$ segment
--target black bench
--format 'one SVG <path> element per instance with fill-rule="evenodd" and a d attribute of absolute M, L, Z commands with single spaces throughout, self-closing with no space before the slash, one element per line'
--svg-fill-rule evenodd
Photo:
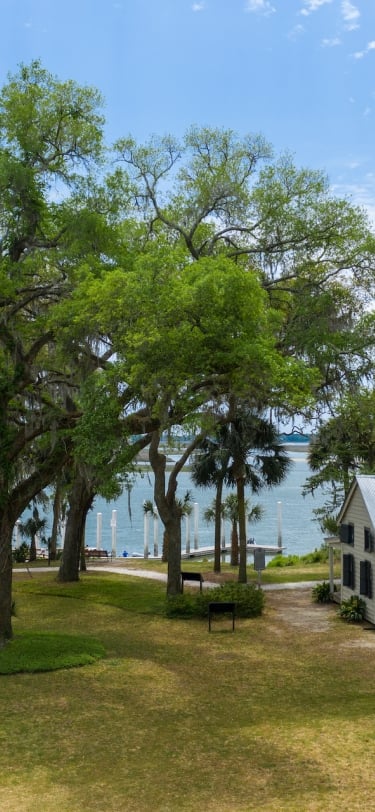
<path fill-rule="evenodd" d="M 202 577 L 201 573 L 193 572 L 189 572 L 183 571 L 181 572 L 181 576 L 182 594 L 184 590 L 184 581 L 196 581 L 200 583 L 200 591 L 202 592 L 203 577 Z"/>
<path fill-rule="evenodd" d="M 88 558 L 92 557 L 93 558 L 107 558 L 108 560 L 108 551 L 106 550 L 94 548 L 85 548 L 85 556 Z"/>
<path fill-rule="evenodd" d="M 235 602 L 210 602 L 208 608 L 209 631 L 211 631 L 211 619 L 213 615 L 218 614 L 232 614 L 232 631 L 234 631 L 235 625 L 235 616 L 236 606 Z"/>

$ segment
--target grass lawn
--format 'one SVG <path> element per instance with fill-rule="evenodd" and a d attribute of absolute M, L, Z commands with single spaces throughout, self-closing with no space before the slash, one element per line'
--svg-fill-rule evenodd
<path fill-rule="evenodd" d="M 180 812 L 248 812 L 261 809 L 265 812 L 314 812 L 345 807 L 353 812 L 373 807 L 373 765 L 375 753 L 375 634 L 337 619 L 337 606 L 312 604 L 310 590 L 267 592 L 263 617 L 236 621 L 236 633 L 231 633 L 229 619 L 215 619 L 211 635 L 204 620 L 168 620 L 164 615 L 165 584 L 144 579 L 90 572 L 78 584 L 58 585 L 54 573 L 14 576 L 14 589 L 17 611 L 14 632 L 51 632 L 81 636 L 90 635 L 106 648 L 106 656 L 87 666 L 45 673 L 0 676 L 0 734 L 1 808 L 9 812 Z"/>

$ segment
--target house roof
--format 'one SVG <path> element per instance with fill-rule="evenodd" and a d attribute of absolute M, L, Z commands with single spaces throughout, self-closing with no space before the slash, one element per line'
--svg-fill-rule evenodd
<path fill-rule="evenodd" d="M 375 528 L 375 475 L 357 475 L 354 480 L 339 515 L 338 520 L 341 521 L 350 503 L 356 488 L 359 488 L 361 494 L 373 528 Z"/>

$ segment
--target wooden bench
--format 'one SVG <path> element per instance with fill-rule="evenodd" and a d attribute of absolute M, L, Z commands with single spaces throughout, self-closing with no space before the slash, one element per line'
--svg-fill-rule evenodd
<path fill-rule="evenodd" d="M 211 631 L 211 619 L 213 615 L 222 614 L 232 614 L 232 632 L 235 628 L 235 616 L 236 606 L 235 602 L 210 602 L 208 609 L 209 631 Z"/>
<path fill-rule="evenodd" d="M 201 573 L 194 572 L 190 572 L 182 571 L 181 574 L 182 590 L 182 594 L 184 590 L 184 581 L 190 581 L 199 582 L 200 584 L 200 591 L 202 592 L 203 577 L 202 577 Z"/>
<path fill-rule="evenodd" d="M 85 548 L 85 556 L 88 558 L 92 557 L 95 558 L 107 558 L 109 557 L 108 552 L 107 550 L 92 548 Z"/>

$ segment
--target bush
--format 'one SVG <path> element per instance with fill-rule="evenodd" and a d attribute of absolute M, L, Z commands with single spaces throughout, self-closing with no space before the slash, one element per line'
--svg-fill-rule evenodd
<path fill-rule="evenodd" d="M 330 602 L 331 597 L 330 588 L 330 584 L 327 582 L 323 582 L 316 585 L 312 590 L 312 597 L 315 602 L 320 603 L 326 603 Z"/>
<path fill-rule="evenodd" d="M 20 546 L 13 551 L 13 558 L 14 562 L 19 563 L 25 563 L 29 556 L 30 551 L 30 547 L 26 542 L 22 542 Z"/>
<path fill-rule="evenodd" d="M 168 598 L 167 602 L 166 613 L 168 617 L 208 617 L 208 607 L 210 602 L 225 602 L 232 601 L 236 603 L 236 613 L 237 617 L 255 617 L 261 615 L 264 604 L 264 592 L 252 584 L 241 584 L 230 582 L 213 589 L 209 588 L 198 594 L 185 593 L 177 596 Z"/>
<path fill-rule="evenodd" d="M 340 617 L 348 622 L 359 622 L 363 620 L 365 616 L 366 604 L 364 600 L 358 596 L 353 595 L 348 599 L 342 602 L 340 606 L 339 613 Z"/>
<path fill-rule="evenodd" d="M 280 567 L 284 567 L 293 566 L 299 563 L 300 559 L 298 555 L 293 555 L 283 556 L 282 554 L 278 554 L 267 564 L 267 568 Z"/>
<path fill-rule="evenodd" d="M 322 563 L 327 563 L 329 556 L 329 551 L 327 546 L 323 546 L 319 549 L 316 549 L 312 552 L 301 556 L 301 562 L 305 564 Z"/>
<path fill-rule="evenodd" d="M 167 598 L 166 613 L 167 617 L 190 617 L 197 616 L 198 612 L 196 602 L 196 596 L 192 594 L 184 594 L 186 593 Z"/>

